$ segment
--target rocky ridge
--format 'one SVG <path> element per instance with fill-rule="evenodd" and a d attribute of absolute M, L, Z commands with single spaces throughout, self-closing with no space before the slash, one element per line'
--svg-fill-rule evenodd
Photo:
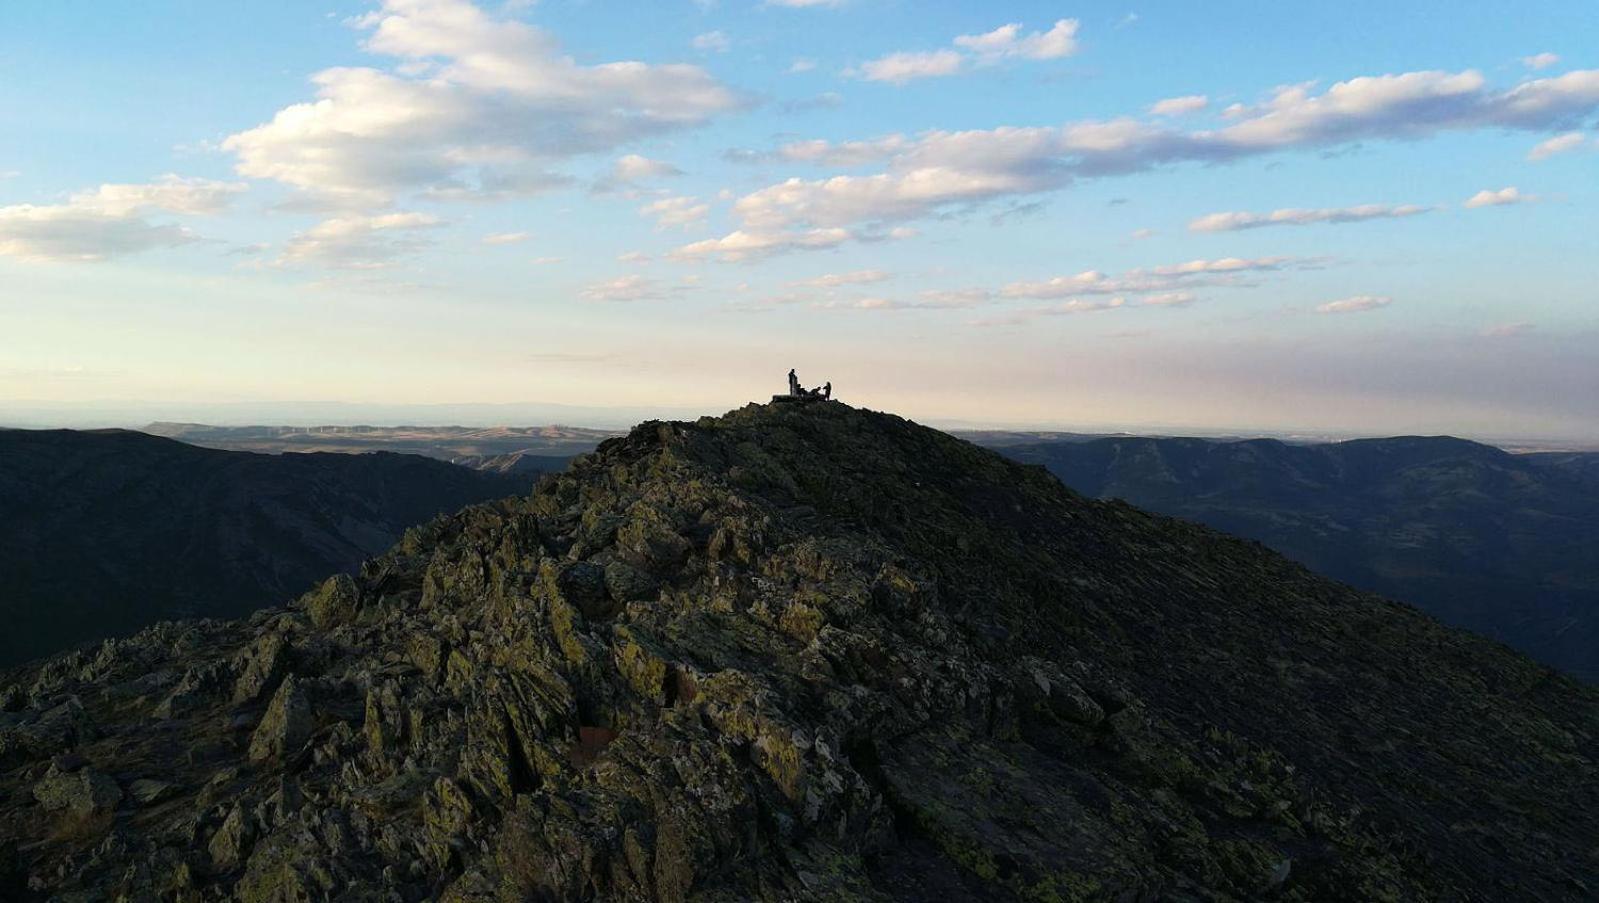
<path fill-rule="evenodd" d="M 0 896 L 70 900 L 930 900 L 1563 900 L 1599 894 L 1599 694 L 1497 645 L 1441 626 L 1415 611 L 1325 580 L 1259 546 L 1113 502 L 1084 500 L 1045 473 L 900 419 L 835 404 L 748 408 L 693 423 L 647 423 L 543 481 L 530 496 L 479 506 L 411 530 L 391 552 L 281 608 L 240 621 L 174 622 L 3 675 L 0 690 Z"/>

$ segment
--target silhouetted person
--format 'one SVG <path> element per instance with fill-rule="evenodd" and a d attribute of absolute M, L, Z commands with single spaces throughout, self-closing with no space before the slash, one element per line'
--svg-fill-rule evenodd
<path fill-rule="evenodd" d="M 830 400 L 831 394 L 831 383 L 829 381 L 824 384 L 822 391 L 822 398 L 825 400 Z"/>
<path fill-rule="evenodd" d="M 792 367 L 788 374 L 789 395 L 799 396 L 803 393 L 797 378 L 796 372 Z"/>

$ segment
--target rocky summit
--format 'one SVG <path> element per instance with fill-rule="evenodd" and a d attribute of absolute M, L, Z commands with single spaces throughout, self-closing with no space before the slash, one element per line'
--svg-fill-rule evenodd
<path fill-rule="evenodd" d="M 4 674 L 0 691 L 0 899 L 213 901 L 770 900 L 1577 900 L 1599 895 L 1599 693 L 1494 643 L 1442 626 L 1414 610 L 1324 579 L 1254 543 L 1071 492 L 1046 473 L 896 417 L 828 404 L 755 406 L 693 423 L 645 423 L 520 497 L 467 509 L 414 530 L 355 577 L 336 576 L 291 606 L 241 620 L 174 622 Z"/>

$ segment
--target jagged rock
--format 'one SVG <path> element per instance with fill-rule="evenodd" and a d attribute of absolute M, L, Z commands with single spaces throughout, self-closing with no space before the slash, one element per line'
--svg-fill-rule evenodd
<path fill-rule="evenodd" d="M 128 795 L 141 806 L 147 806 L 155 804 L 171 797 L 176 792 L 176 788 L 169 783 L 152 779 L 136 779 L 128 784 Z"/>
<path fill-rule="evenodd" d="M 283 680 L 250 739 L 249 756 L 251 762 L 274 760 L 282 761 L 287 755 L 300 749 L 310 737 L 313 724 L 310 704 L 292 673 Z"/>
<path fill-rule="evenodd" d="M 280 633 L 267 633 L 241 653 L 235 664 L 239 673 L 233 689 L 232 700 L 236 703 L 253 702 L 275 687 L 285 671 L 288 661 L 288 643 Z"/>
<path fill-rule="evenodd" d="M 236 805 L 231 810 L 226 818 L 212 836 L 207 848 L 214 868 L 222 872 L 230 871 L 241 863 L 251 838 L 252 831 L 243 809 Z"/>
<path fill-rule="evenodd" d="M 114 779 L 91 768 L 81 767 L 74 770 L 62 770 L 53 765 L 40 781 L 33 786 L 32 795 L 46 811 L 55 812 L 64 810 L 81 818 L 110 812 L 122 800 L 122 791 Z"/>
<path fill-rule="evenodd" d="M 425 523 L 353 578 L 327 582 L 300 605 L 239 620 L 163 625 L 108 648 L 33 664 L 0 682 L 30 688 L 28 708 L 0 715 L 0 849 L 13 842 L 40 898 L 287 901 L 694 900 L 1400 900 L 1583 899 L 1599 870 L 1599 695 L 1501 648 L 1440 627 L 1410 610 L 1327 581 L 1252 544 L 1069 492 L 1047 475 L 902 420 L 836 404 L 753 407 L 690 424 L 645 424 L 522 496 Z M 40 833 L 28 790 L 64 752 L 171 788 L 94 841 Z M 155 695 L 138 678 L 163 671 L 184 691 Z M 54 770 L 75 781 L 90 768 L 63 760 Z"/>
<path fill-rule="evenodd" d="M 327 628 L 351 621 L 357 616 L 361 601 L 360 588 L 349 574 L 338 574 L 325 581 L 321 586 L 302 597 L 299 603 L 308 613 L 313 624 L 321 628 Z"/>

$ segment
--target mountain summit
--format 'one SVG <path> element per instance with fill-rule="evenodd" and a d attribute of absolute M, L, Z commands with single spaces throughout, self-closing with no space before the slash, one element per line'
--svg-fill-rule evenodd
<path fill-rule="evenodd" d="M 822 403 L 750 407 L 693 423 L 646 423 L 543 481 L 530 496 L 480 506 L 413 530 L 356 578 L 337 576 L 293 605 L 236 621 L 172 622 L 0 677 L 0 896 L 204 900 L 825 900 L 1560 900 L 1599 894 L 1599 694 L 1496 644 L 1445 628 L 1414 610 L 1324 579 L 1256 544 L 1069 491 L 1047 473 L 893 416 Z"/>

